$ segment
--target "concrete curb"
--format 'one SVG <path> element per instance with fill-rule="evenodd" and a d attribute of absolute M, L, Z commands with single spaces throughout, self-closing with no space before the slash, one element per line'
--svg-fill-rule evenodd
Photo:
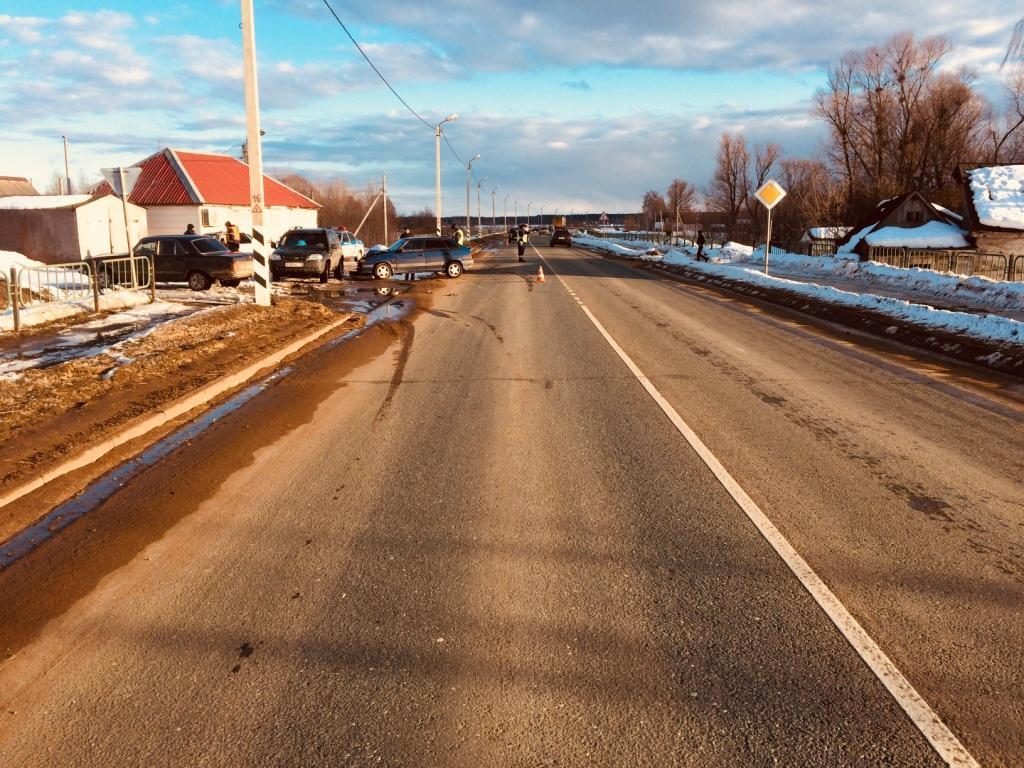
<path fill-rule="evenodd" d="M 78 456 L 44 473 L 35 479 L 0 496 L 0 509 L 13 502 L 59 478 L 92 464 L 115 449 L 150 432 L 191 411 L 207 404 L 221 395 L 246 383 L 268 368 L 277 366 L 286 358 L 349 321 L 356 314 L 350 312 L 328 325 L 296 341 L 240 371 L 217 380 L 194 393 L 171 403 L 155 413 L 130 426 L 122 432 L 87 450 Z"/>

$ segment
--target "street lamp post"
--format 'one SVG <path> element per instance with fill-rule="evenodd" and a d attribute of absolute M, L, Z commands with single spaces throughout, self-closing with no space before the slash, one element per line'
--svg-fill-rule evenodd
<path fill-rule="evenodd" d="M 531 211 L 532 201 L 529 201 L 527 208 L 527 222 L 526 222 L 528 229 L 531 225 Z"/>
<path fill-rule="evenodd" d="M 503 217 L 504 225 L 504 230 L 508 231 L 507 220 L 507 203 L 511 195 L 506 195 L 504 199 Z"/>
<path fill-rule="evenodd" d="M 517 209 L 518 203 L 518 199 L 515 199 L 514 204 L 514 226 L 518 229 L 518 213 Z"/>
<path fill-rule="evenodd" d="M 481 157 L 480 154 L 476 154 L 467 164 L 466 185 L 466 216 L 467 238 L 471 231 L 470 193 L 470 180 L 472 172 L 472 168 L 473 162 Z"/>
<path fill-rule="evenodd" d="M 447 117 L 436 126 L 435 131 L 435 197 L 436 219 L 436 235 L 441 236 L 442 203 L 441 192 L 440 148 L 441 136 L 442 136 L 441 127 L 444 123 L 454 121 L 458 119 L 458 115 L 453 113 Z"/>
<path fill-rule="evenodd" d="M 477 197 L 478 219 L 478 236 L 482 235 L 482 228 L 481 205 L 480 201 L 482 182 L 489 177 L 484 177 L 478 180 L 477 189 Z"/>
<path fill-rule="evenodd" d="M 491 223 L 492 231 L 496 224 L 495 201 L 495 193 L 499 186 L 497 186 L 492 189 L 491 193 L 492 199 L 492 218 Z"/>
<path fill-rule="evenodd" d="M 543 228 L 544 226 L 544 216 L 543 216 L 545 205 L 542 204 L 540 207 L 540 219 L 538 225 L 539 227 Z"/>

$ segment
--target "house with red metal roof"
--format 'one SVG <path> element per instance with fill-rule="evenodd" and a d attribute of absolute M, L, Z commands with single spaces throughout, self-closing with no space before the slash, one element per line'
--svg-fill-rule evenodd
<path fill-rule="evenodd" d="M 252 231 L 249 195 L 249 169 L 246 164 L 230 156 L 165 148 L 135 164 L 142 172 L 129 197 L 130 202 L 147 210 L 149 234 L 182 234 L 191 223 L 199 234 L 216 234 L 224 232 L 227 222 L 233 222 L 244 234 Z M 295 227 L 316 227 L 319 207 L 318 203 L 265 174 L 265 234 L 270 241 L 277 241 L 284 232 Z M 105 182 L 96 192 L 110 191 Z"/>

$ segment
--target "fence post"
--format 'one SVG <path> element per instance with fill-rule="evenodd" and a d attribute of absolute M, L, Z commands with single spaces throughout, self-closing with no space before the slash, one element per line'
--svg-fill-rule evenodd
<path fill-rule="evenodd" d="M 11 293 L 12 300 L 11 301 L 13 321 L 13 327 L 15 332 L 20 331 L 20 313 L 19 309 L 20 293 L 20 286 L 18 282 L 17 267 L 11 267 L 10 272 L 12 290 Z"/>
<path fill-rule="evenodd" d="M 155 303 L 156 299 L 155 278 L 155 258 L 151 255 L 145 258 L 147 258 L 150 276 L 149 286 L 150 290 L 150 304 Z"/>
<path fill-rule="evenodd" d="M 91 281 L 94 303 L 94 311 L 99 314 L 100 310 L 100 300 L 99 277 L 99 269 L 93 268 L 90 273 L 92 277 Z M 95 267 L 95 261 L 93 266 Z"/>

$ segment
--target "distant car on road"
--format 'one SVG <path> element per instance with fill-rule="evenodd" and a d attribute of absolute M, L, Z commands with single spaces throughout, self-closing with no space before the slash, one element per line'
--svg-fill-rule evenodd
<path fill-rule="evenodd" d="M 363 251 L 363 242 L 351 238 L 350 233 L 341 233 L 331 228 L 297 228 L 288 231 L 283 235 L 276 249 L 271 253 L 270 260 L 272 279 L 276 280 L 286 277 L 317 277 L 321 283 L 326 283 L 332 274 L 342 280 L 347 269 L 354 268 Z M 343 244 L 343 235 L 348 236 Z"/>
<path fill-rule="evenodd" d="M 231 287 L 239 285 L 242 280 L 250 278 L 254 272 L 251 254 L 230 251 L 223 243 L 213 237 L 202 235 L 161 235 L 147 237 L 140 240 L 133 249 L 133 255 L 152 257 L 155 265 L 155 278 L 157 282 L 186 282 L 195 291 L 207 290 L 216 279 L 224 286 Z"/>
<path fill-rule="evenodd" d="M 572 238 L 570 232 L 566 229 L 555 229 L 551 237 L 550 244 L 551 247 L 562 245 L 568 247 L 572 247 Z"/>
<path fill-rule="evenodd" d="M 448 238 L 433 236 L 414 236 L 400 239 L 386 249 L 371 250 L 361 258 L 352 274 L 358 276 L 371 276 L 377 279 L 389 279 L 394 274 L 438 271 L 451 278 L 458 278 L 464 271 L 473 268 L 472 250 Z"/>

